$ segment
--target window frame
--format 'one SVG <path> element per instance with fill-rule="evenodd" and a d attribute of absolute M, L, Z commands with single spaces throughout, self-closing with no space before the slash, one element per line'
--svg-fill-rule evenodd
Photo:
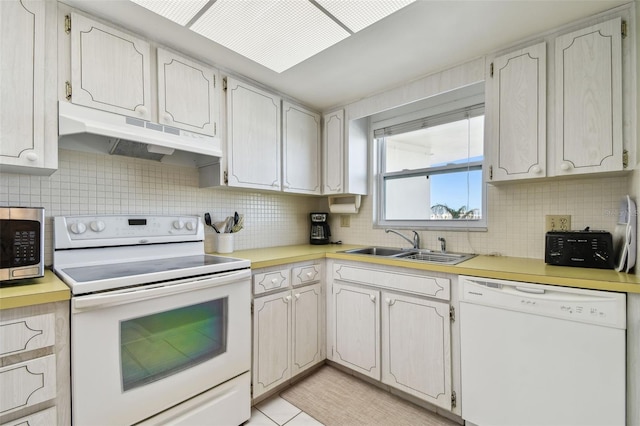
<path fill-rule="evenodd" d="M 486 137 L 483 141 L 483 160 L 427 168 L 397 171 L 384 173 L 385 167 L 385 159 L 384 144 L 379 141 L 380 137 L 375 136 L 382 128 L 405 124 L 414 121 L 422 121 L 436 125 L 461 120 L 461 111 L 468 108 L 476 108 L 482 103 L 483 112 L 479 115 L 484 115 L 484 93 L 464 96 L 453 101 L 447 101 L 424 108 L 415 107 L 413 111 L 404 110 L 389 118 L 377 121 L 372 118 L 370 126 L 370 133 L 374 146 L 373 166 L 375 171 L 373 188 L 374 200 L 374 211 L 373 224 L 374 228 L 387 228 L 391 227 L 401 229 L 487 231 L 487 186 L 484 167 L 486 156 Z M 385 183 L 389 178 L 393 179 L 420 176 L 428 176 L 468 170 L 481 170 L 482 204 L 480 219 L 468 219 L 446 220 L 440 219 L 418 220 L 388 220 L 385 216 Z M 450 121 L 442 118 L 447 116 L 451 116 Z"/>

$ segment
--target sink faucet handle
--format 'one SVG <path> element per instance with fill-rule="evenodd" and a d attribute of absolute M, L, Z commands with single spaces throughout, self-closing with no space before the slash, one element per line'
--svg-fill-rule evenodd
<path fill-rule="evenodd" d="M 420 247 L 420 237 L 417 231 L 413 230 L 412 229 L 413 235 L 414 233 L 413 240 L 414 248 L 417 249 L 421 248 Z"/>

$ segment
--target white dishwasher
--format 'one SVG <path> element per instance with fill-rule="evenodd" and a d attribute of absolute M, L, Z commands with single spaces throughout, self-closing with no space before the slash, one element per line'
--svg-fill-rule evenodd
<path fill-rule="evenodd" d="M 558 426 L 581 425 L 625 425 L 625 360 L 626 294 L 491 279 L 460 276 L 461 378 L 461 401 L 462 417 L 469 423 L 484 426 L 513 425 Z"/>

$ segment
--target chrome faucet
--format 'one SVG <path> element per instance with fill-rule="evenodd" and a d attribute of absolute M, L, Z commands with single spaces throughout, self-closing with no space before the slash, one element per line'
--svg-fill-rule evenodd
<path fill-rule="evenodd" d="M 420 238 L 418 233 L 414 230 L 412 230 L 412 231 L 414 235 L 412 240 L 407 237 L 399 232 L 392 229 L 385 229 L 385 233 L 387 233 L 391 232 L 401 237 L 407 241 L 412 244 L 414 249 L 419 249 L 420 247 Z"/>
<path fill-rule="evenodd" d="M 439 237 L 437 238 L 440 243 L 440 251 L 443 253 L 447 252 L 446 251 L 446 241 L 444 237 Z"/>

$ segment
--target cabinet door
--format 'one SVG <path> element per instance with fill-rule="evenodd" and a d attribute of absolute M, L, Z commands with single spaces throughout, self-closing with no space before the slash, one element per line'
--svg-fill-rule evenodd
<path fill-rule="evenodd" d="M 290 361 L 291 347 L 291 302 L 292 298 L 290 290 L 267 296 L 254 299 L 253 336 L 254 341 L 253 382 L 253 398 L 258 396 L 289 379 L 291 375 Z"/>
<path fill-rule="evenodd" d="M 365 375 L 380 380 L 380 332 L 379 328 L 380 312 L 380 292 L 372 289 L 365 289 L 341 283 L 333 282 L 333 334 L 334 338 L 333 345 L 333 360 Z"/>
<path fill-rule="evenodd" d="M 228 151 L 228 185 L 232 186 L 258 189 L 275 190 L 281 190 L 281 173 L 280 160 L 281 156 L 280 127 L 281 113 L 279 97 L 228 77 L 227 82 L 227 105 L 228 123 L 227 127 Z"/>
<path fill-rule="evenodd" d="M 45 116 L 55 109 L 55 104 L 49 104 L 47 94 L 47 85 L 55 84 L 55 55 L 50 62 L 50 49 L 55 54 L 55 2 L 47 2 L 40 0 L 11 0 L 0 2 L 0 92 L 0 171 L 51 174 L 57 167 L 57 116 L 52 120 L 46 120 Z M 51 8 L 52 18 L 45 16 Z M 53 146 L 48 150 L 47 143 Z"/>
<path fill-rule="evenodd" d="M 148 43 L 130 35 L 72 12 L 71 43 L 71 55 L 72 103 L 79 104 L 98 109 L 147 120 L 151 120 L 150 95 L 151 90 L 150 79 L 150 47 Z"/>
<path fill-rule="evenodd" d="M 292 339 L 292 376 L 293 376 L 305 370 L 322 361 L 322 305 L 321 284 L 313 285 L 293 290 L 293 317 L 292 328 L 293 332 Z"/>
<path fill-rule="evenodd" d="M 556 174 L 565 175 L 623 170 L 622 111 L 621 19 L 617 18 L 612 20 L 558 37 L 556 41 L 556 130 Z"/>
<path fill-rule="evenodd" d="M 219 72 L 215 69 L 205 66 L 160 48 L 157 50 L 158 82 L 158 111 L 160 123 L 195 132 L 216 137 L 219 99 L 216 87 Z"/>
<path fill-rule="evenodd" d="M 382 381 L 387 384 L 451 411 L 451 356 L 449 307 L 448 303 L 438 302 L 392 293 L 382 292 Z"/>
<path fill-rule="evenodd" d="M 490 180 L 495 181 L 528 178 L 544 177 L 546 172 L 546 44 L 545 42 L 495 58 L 493 62 L 493 74 L 487 81 L 488 104 L 486 114 L 489 135 L 487 146 L 490 152 Z"/>
<path fill-rule="evenodd" d="M 50 400 L 56 397 L 56 363 L 55 354 L 46 356 L 15 364 L 10 365 L 0 368 L 0 407 L 2 407 L 2 414 L 7 414 L 24 408 L 33 406 L 38 403 Z"/>
<path fill-rule="evenodd" d="M 344 192 L 343 184 L 344 180 L 344 110 L 340 110 L 324 115 L 324 138 L 323 161 L 323 194 L 339 194 Z"/>
<path fill-rule="evenodd" d="M 283 101 L 283 130 L 282 138 L 283 160 L 283 191 L 286 192 L 321 195 L 321 182 L 320 164 L 321 160 L 320 115 L 285 101 Z"/>

